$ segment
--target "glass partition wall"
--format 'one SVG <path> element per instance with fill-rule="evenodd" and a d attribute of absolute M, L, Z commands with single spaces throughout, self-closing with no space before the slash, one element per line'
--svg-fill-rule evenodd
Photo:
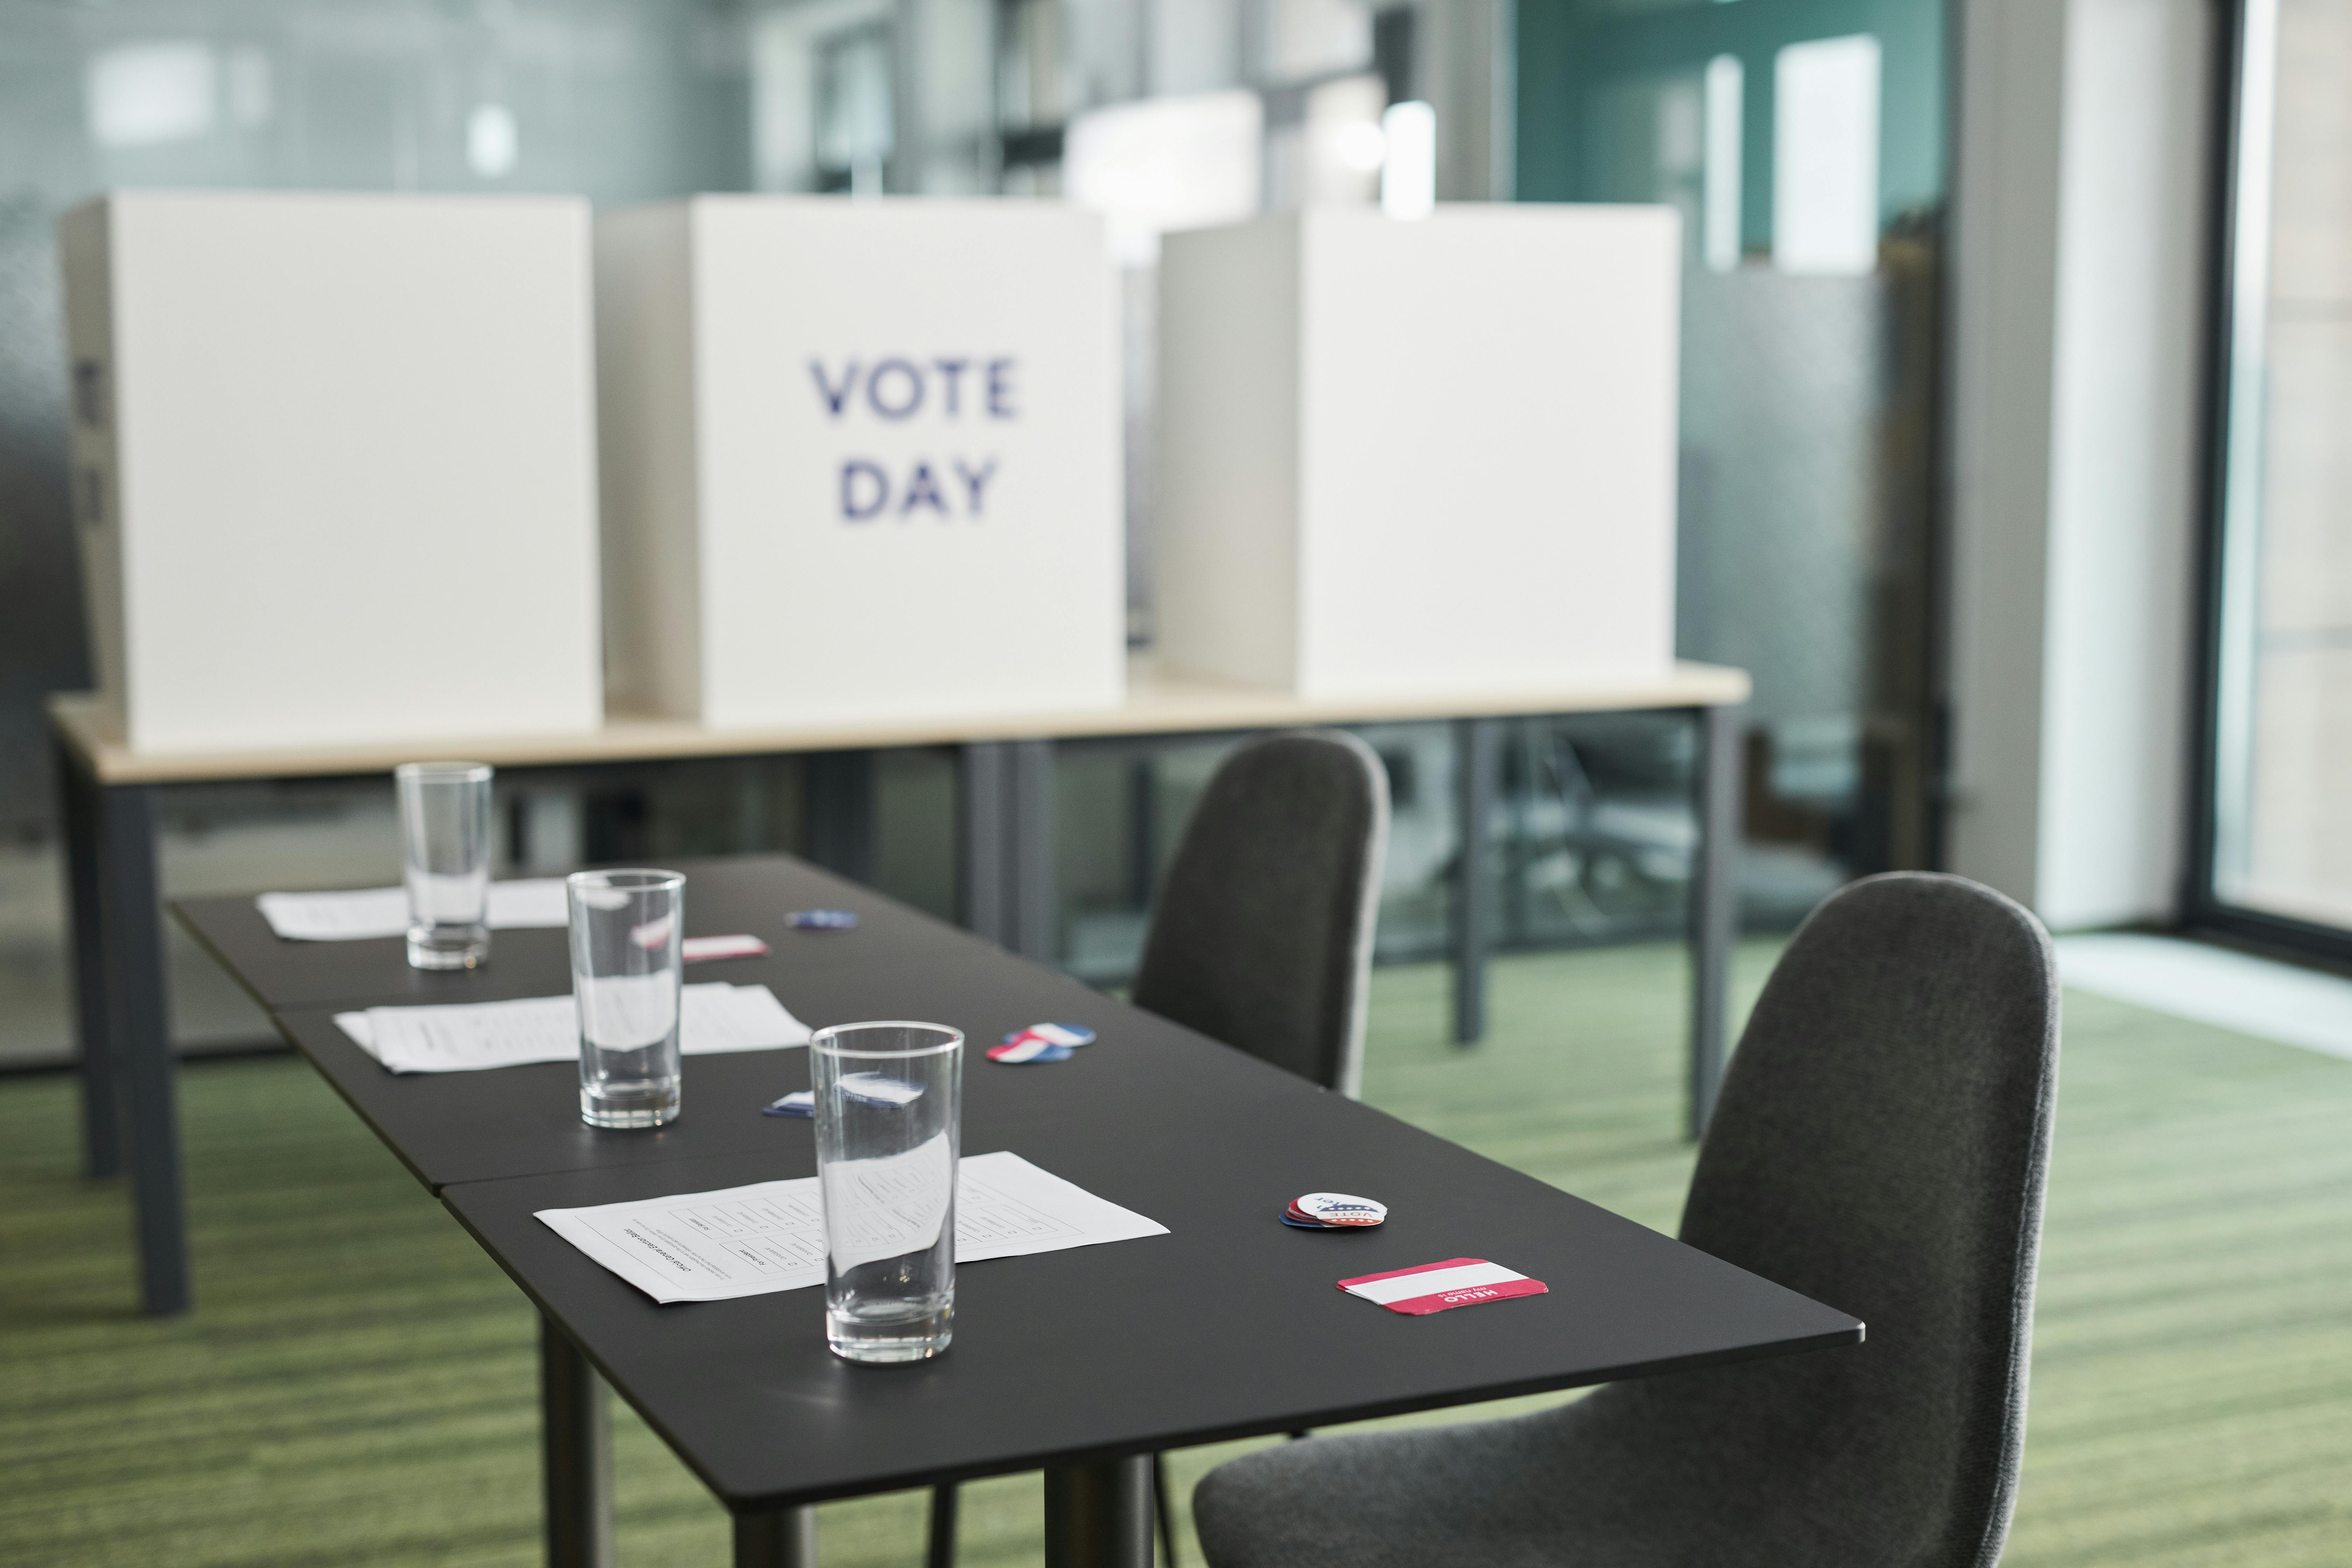
<path fill-rule="evenodd" d="M 2204 922 L 2349 957 L 2352 951 L 2352 11 L 2329 0 L 2243 0 L 2236 6 L 2223 110 L 2231 139 L 2221 214 L 2214 450 L 2200 822 L 2191 913 Z"/>
<path fill-rule="evenodd" d="M 1937 556 L 1935 512 L 1945 148 L 1945 7 L 1940 0 L 1559 0 L 1519 7 L 1517 192 L 1521 199 L 1662 201 L 1680 208 L 1685 228 L 1677 636 L 1684 657 L 1744 667 L 1752 673 L 1742 904 L 1750 925 L 1786 926 L 1846 877 L 1937 863 L 1939 715 L 1934 649 Z"/>

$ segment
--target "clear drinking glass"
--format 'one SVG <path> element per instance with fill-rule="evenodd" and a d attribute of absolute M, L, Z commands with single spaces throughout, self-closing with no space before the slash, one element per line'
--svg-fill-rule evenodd
<path fill-rule="evenodd" d="M 842 1025 L 817 1030 L 811 1042 L 816 1147 L 827 1247 L 827 1338 L 834 1352 L 854 1362 L 893 1363 L 925 1360 L 944 1352 L 952 1339 L 955 1222 L 962 1034 L 941 1025 L 893 1021 Z"/>
<path fill-rule="evenodd" d="M 572 978 L 580 1032 L 580 1102 L 583 1121 L 599 1128 L 647 1128 L 667 1123 L 681 1109 L 680 1023 L 684 876 L 661 868 L 577 872 L 567 879 Z"/>
<path fill-rule="evenodd" d="M 425 970 L 471 969 L 486 962 L 489 952 L 488 901 L 492 767 L 472 762 L 425 762 L 402 764 L 394 770 L 404 847 L 404 879 L 410 911 L 406 950 L 410 965 Z"/>

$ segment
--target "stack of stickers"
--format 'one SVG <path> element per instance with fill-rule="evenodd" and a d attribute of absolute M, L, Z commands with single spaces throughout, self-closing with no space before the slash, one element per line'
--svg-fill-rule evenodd
<path fill-rule="evenodd" d="M 789 911 L 784 917 L 786 925 L 793 930 L 814 931 L 845 931 L 854 929 L 859 924 L 859 918 L 855 911 L 832 909 L 813 909 Z"/>
<path fill-rule="evenodd" d="M 990 1060 L 1007 1065 L 1034 1065 L 1066 1060 L 1076 1048 L 1091 1043 L 1097 1038 L 1095 1032 L 1081 1026 L 1040 1023 L 1004 1036 L 1003 1043 L 986 1051 Z"/>
<path fill-rule="evenodd" d="M 1388 1212 L 1383 1205 L 1367 1198 L 1334 1193 L 1311 1193 L 1294 1199 L 1280 1217 L 1285 1224 L 1301 1228 L 1337 1229 L 1367 1229 L 1383 1224 Z"/>

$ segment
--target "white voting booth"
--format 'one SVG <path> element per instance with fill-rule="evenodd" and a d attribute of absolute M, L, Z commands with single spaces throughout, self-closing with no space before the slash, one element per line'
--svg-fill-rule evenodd
<path fill-rule="evenodd" d="M 1679 242 L 1676 216 L 1668 207 L 1526 205 L 1441 207 L 1426 221 L 1397 222 L 1368 211 L 1313 208 L 1166 237 L 1160 265 L 1155 598 L 1160 652 L 1171 664 L 1309 697 L 1534 687 L 1596 675 L 1663 673 L 1673 658 Z"/>
<path fill-rule="evenodd" d="M 253 194 L 117 194 L 72 210 L 60 222 L 73 390 L 73 478 L 100 692 L 133 750 L 157 752 L 589 731 L 601 721 L 589 209 L 582 200 Z"/>
<path fill-rule="evenodd" d="M 599 216 L 597 262 L 608 660 L 614 706 L 723 725 L 1059 711 L 1114 706 L 1123 694 L 1124 637 L 1116 294 L 1099 220 L 1055 203 L 708 196 Z"/>

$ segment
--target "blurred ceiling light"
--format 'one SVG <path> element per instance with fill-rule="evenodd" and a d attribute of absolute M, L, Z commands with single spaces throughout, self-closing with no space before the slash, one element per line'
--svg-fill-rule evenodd
<path fill-rule="evenodd" d="M 1389 102 L 1387 82 L 1378 74 L 1367 72 L 1321 82 L 1305 92 L 1298 143 L 1299 160 L 1295 197 L 1286 191 L 1283 197 L 1304 205 L 1372 206 L 1380 202 L 1380 169 L 1386 152 L 1385 139 L 1378 127 Z"/>
<path fill-rule="evenodd" d="M 1785 47 L 1776 56 L 1773 234 L 1774 264 L 1787 273 L 1859 276 L 1874 270 L 1877 251 L 1881 54 L 1876 37 L 1853 34 Z"/>
<path fill-rule="evenodd" d="M 1333 129 L 1333 142 L 1336 153 L 1342 164 L 1361 173 L 1370 173 L 1381 168 L 1387 150 L 1381 124 L 1367 120 L 1343 121 Z"/>
<path fill-rule="evenodd" d="M 519 130 L 512 111 L 499 104 L 482 104 L 473 110 L 467 122 L 467 160 L 475 174 L 485 178 L 499 178 L 511 172 L 519 158 Z"/>
<path fill-rule="evenodd" d="M 86 76 L 87 109 L 90 135 L 101 147 L 121 148 L 165 143 L 199 136 L 211 130 L 215 115 L 216 77 L 214 55 L 205 45 L 194 42 L 156 42 L 125 45 L 100 53 L 90 60 Z"/>
<path fill-rule="evenodd" d="M 1147 266 L 1156 261 L 1161 232 L 1232 222 L 1255 215 L 1259 204 L 1262 110 L 1255 92 L 1238 90 L 1191 97 L 1153 100 L 1087 112 L 1069 121 L 1063 148 L 1063 190 L 1070 202 L 1106 216 L 1112 256 L 1124 266 Z"/>
<path fill-rule="evenodd" d="M 1436 163 L 1435 153 L 1436 122 L 1433 105 L 1420 100 L 1391 104 L 1383 114 L 1381 124 L 1385 152 L 1381 184 L 1381 204 L 1388 217 L 1403 220 L 1419 220 L 1432 215 L 1435 202 Z"/>
<path fill-rule="evenodd" d="M 1742 252 L 1742 185 L 1744 68 L 1738 57 L 1724 53 L 1710 59 L 1704 74 L 1704 153 L 1702 172 L 1701 237 L 1705 261 L 1713 271 L 1726 272 L 1737 269 Z"/>

